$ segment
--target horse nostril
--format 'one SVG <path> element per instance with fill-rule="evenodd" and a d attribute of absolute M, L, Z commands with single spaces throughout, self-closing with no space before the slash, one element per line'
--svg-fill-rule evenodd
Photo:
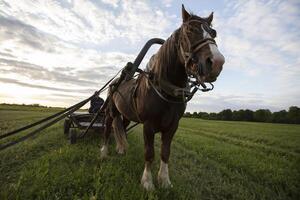
<path fill-rule="evenodd" d="M 205 65 L 206 65 L 207 73 L 210 73 L 212 70 L 212 65 L 213 63 L 210 57 L 209 56 L 206 60 Z"/>

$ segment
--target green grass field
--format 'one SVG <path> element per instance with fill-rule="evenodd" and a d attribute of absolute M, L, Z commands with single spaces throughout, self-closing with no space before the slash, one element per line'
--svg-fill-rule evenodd
<path fill-rule="evenodd" d="M 0 152 L 0 199 L 157 199 L 299 199 L 300 183 L 300 125 L 294 125 L 240 122 L 212 121 L 184 118 L 181 122 L 172 144 L 172 150 L 169 167 L 170 177 L 174 187 L 170 189 L 160 189 L 155 179 L 156 190 L 152 192 L 145 192 L 140 185 L 143 168 L 143 140 L 141 127 L 137 127 L 129 133 L 129 150 L 125 156 L 116 155 L 113 141 L 110 147 L 110 158 L 103 161 L 100 158 L 100 145 L 102 141 L 98 133 L 90 132 L 86 138 L 71 146 L 63 134 L 62 122 L 42 132 L 37 136 L 13 147 Z M 50 109 L 13 109 L 9 107 L 0 107 L 0 134 L 32 122 L 49 115 L 55 111 Z M 160 134 L 156 134 L 156 157 L 153 169 L 153 174 L 155 178 L 159 167 Z"/>

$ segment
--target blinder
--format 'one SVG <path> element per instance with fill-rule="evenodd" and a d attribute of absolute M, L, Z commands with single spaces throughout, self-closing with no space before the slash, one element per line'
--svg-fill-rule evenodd
<path fill-rule="evenodd" d="M 212 28 L 206 23 L 202 23 L 202 26 L 204 30 L 208 33 L 209 33 L 209 35 L 213 38 L 214 38 L 218 35 L 217 34 L 216 30 L 215 30 Z"/>

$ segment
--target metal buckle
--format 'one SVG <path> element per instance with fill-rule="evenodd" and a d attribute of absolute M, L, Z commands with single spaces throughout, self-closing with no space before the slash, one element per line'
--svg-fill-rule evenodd
<path fill-rule="evenodd" d="M 206 85 L 203 83 L 203 85 L 201 85 L 203 88 L 199 88 L 199 86 L 194 86 L 198 88 L 197 89 L 203 92 L 207 92 L 213 90 L 214 89 L 214 85 L 210 82 L 207 83 L 209 83 L 211 87 L 207 88 L 209 87 L 206 87 Z M 205 87 L 203 87 L 204 84 L 205 86 Z"/>

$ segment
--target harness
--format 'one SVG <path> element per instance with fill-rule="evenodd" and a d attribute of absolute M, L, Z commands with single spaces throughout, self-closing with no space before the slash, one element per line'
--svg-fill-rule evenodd
<path fill-rule="evenodd" d="M 209 88 L 200 88 L 198 84 L 194 81 L 188 80 L 187 86 L 185 88 L 179 87 L 175 85 L 170 82 L 160 78 L 159 82 L 153 82 L 152 78 L 149 72 L 147 72 L 140 70 L 141 75 L 145 76 L 149 84 L 160 98 L 169 103 L 182 104 L 184 104 L 191 100 L 195 93 L 199 90 L 203 92 L 207 92 L 208 91 L 213 90 L 214 86 L 212 83 L 208 83 L 212 86 Z"/>

